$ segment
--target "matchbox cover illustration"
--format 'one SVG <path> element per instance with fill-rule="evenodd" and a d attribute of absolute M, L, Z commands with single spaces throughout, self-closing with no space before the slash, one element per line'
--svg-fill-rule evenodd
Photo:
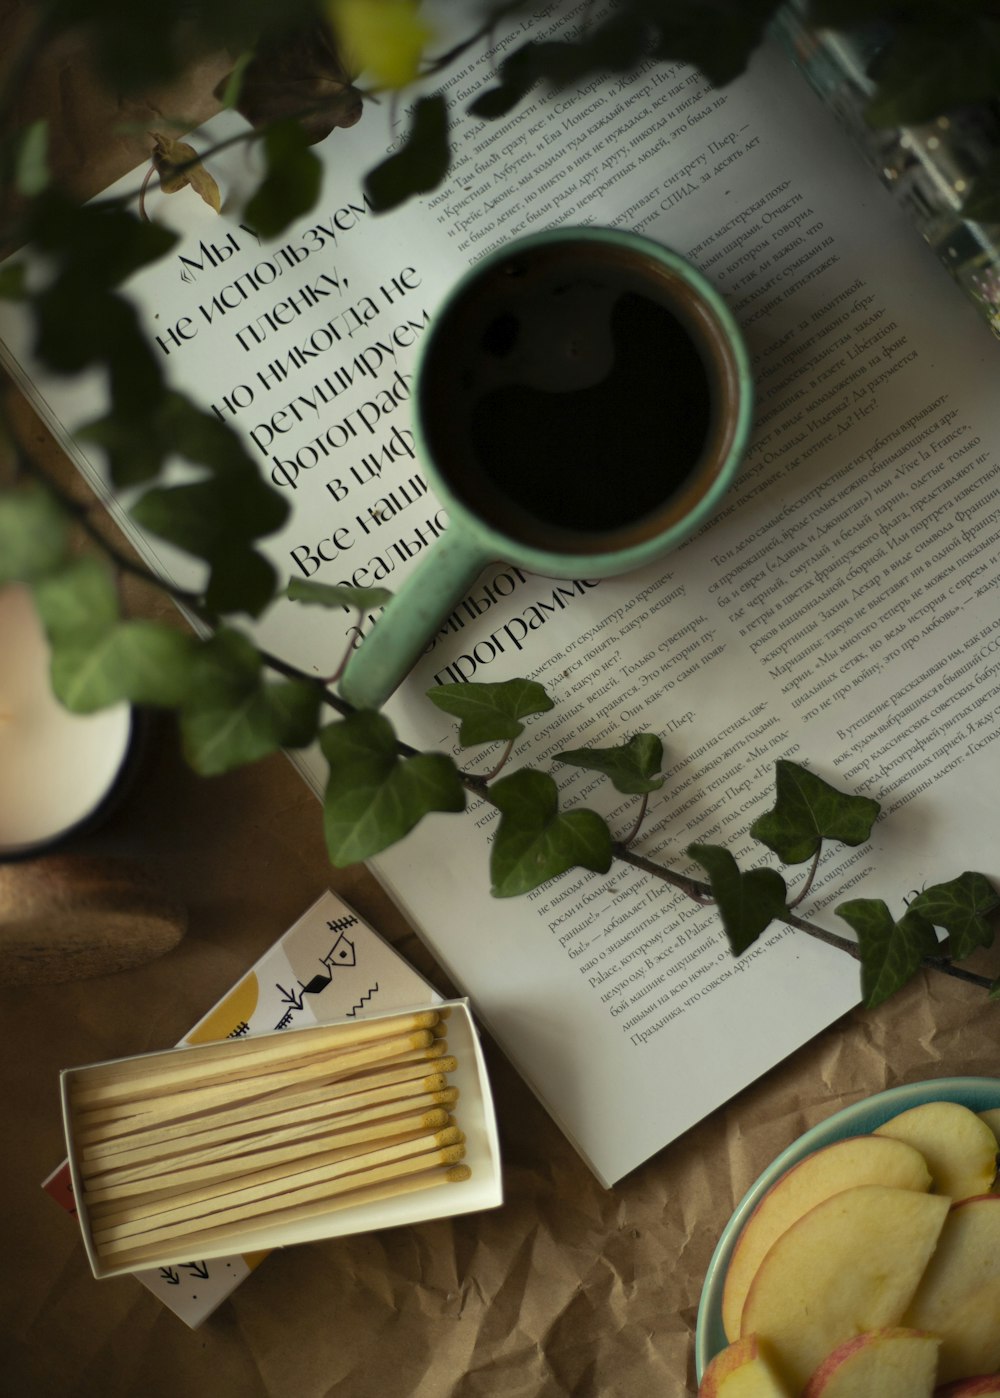
<path fill-rule="evenodd" d="M 203 1044 L 363 1016 L 442 1000 L 440 995 L 338 897 L 328 890 L 187 1034 L 181 1045 Z M 192 1328 L 197 1327 L 232 1292 L 267 1255 L 266 1250 L 192 1261 L 178 1266 L 135 1272 L 135 1277 Z M 42 1184 L 47 1193 L 69 1213 L 76 1213 L 68 1163 L 64 1161 Z"/>

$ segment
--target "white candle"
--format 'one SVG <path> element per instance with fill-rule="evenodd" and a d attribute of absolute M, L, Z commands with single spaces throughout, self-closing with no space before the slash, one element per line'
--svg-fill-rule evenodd
<path fill-rule="evenodd" d="M 115 784 L 127 757 L 132 731 L 132 710 L 126 702 L 88 716 L 71 715 L 52 695 L 49 678 L 50 650 L 27 587 L 15 585 L 0 589 L 0 857 L 37 851 L 77 826 L 96 809 Z"/>

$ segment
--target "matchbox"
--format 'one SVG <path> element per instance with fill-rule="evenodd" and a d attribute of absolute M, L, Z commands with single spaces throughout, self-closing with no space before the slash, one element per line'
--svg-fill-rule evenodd
<path fill-rule="evenodd" d="M 85 1248 L 92 1271 L 99 1278 L 305 1242 L 485 1209 L 503 1201 L 496 1124 L 485 1064 L 467 1000 L 458 1000 L 409 1011 L 338 1020 L 245 1039 L 191 1046 L 63 1071 L 61 1089 L 71 1176 Z"/>

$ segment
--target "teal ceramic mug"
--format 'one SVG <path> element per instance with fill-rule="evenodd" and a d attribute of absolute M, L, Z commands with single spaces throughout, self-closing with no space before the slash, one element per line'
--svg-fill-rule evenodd
<path fill-rule="evenodd" d="M 647 238 L 615 230 L 570 227 L 538 233 L 506 245 L 476 264 L 450 292 L 424 339 L 415 371 L 414 430 L 418 459 L 447 513 L 448 524 L 350 660 L 339 690 L 357 708 L 377 708 L 388 698 L 486 565 L 497 559 L 546 577 L 593 579 L 628 573 L 668 554 L 709 518 L 740 466 L 751 423 L 752 383 L 746 347 L 732 313 L 709 282 L 679 256 Z"/>

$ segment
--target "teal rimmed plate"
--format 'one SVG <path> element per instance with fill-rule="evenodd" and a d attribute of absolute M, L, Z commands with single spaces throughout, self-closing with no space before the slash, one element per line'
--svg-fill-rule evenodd
<path fill-rule="evenodd" d="M 763 1195 L 784 1172 L 806 1156 L 842 1138 L 869 1133 L 900 1112 L 933 1100 L 947 1100 L 959 1103 L 977 1112 L 1000 1107 L 1000 1079 L 981 1077 L 951 1077 L 902 1085 L 863 1099 L 836 1113 L 806 1132 L 775 1159 L 756 1181 L 738 1205 L 723 1231 L 709 1265 L 698 1309 L 695 1344 L 696 1373 L 699 1385 L 708 1362 L 728 1344 L 722 1324 L 722 1296 L 727 1267 L 737 1238 L 749 1216 Z"/>

